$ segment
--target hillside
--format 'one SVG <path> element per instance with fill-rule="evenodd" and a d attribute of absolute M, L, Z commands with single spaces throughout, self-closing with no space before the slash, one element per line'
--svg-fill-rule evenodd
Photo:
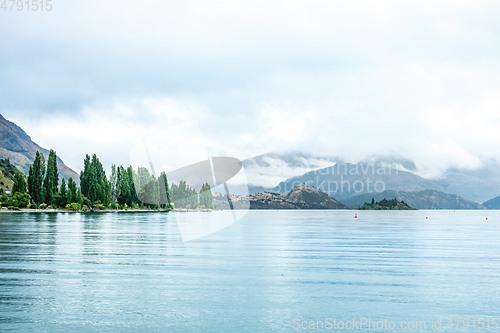
<path fill-rule="evenodd" d="M 498 196 L 494 198 L 487 201 L 482 204 L 484 206 L 488 209 L 500 209 L 500 196 Z"/>
<path fill-rule="evenodd" d="M 457 195 L 444 193 L 436 190 L 413 191 L 409 192 L 393 190 L 390 190 L 378 193 L 368 193 L 357 195 L 342 201 L 346 206 L 361 206 L 366 202 L 371 202 L 372 198 L 378 201 L 385 199 L 383 198 L 390 199 L 396 198 L 399 201 L 403 201 L 412 207 L 419 209 L 486 209 L 483 205 L 463 198 Z"/>
<path fill-rule="evenodd" d="M 3 189 L 7 189 L 12 190 L 12 187 L 14 183 L 14 176 L 17 169 L 14 165 L 12 165 L 8 159 L 0 159 L 0 188 Z"/>
<path fill-rule="evenodd" d="M 347 209 L 347 207 L 326 193 L 308 185 L 300 184 L 287 194 L 283 195 L 280 194 L 267 192 L 252 194 L 248 196 L 239 196 L 231 195 L 231 200 L 235 209 L 267 209 Z M 213 192 L 213 201 L 217 208 L 222 209 L 229 209 L 229 205 L 224 195 Z"/>
<path fill-rule="evenodd" d="M 33 162 L 37 150 L 43 153 L 46 160 L 48 159 L 49 150 L 41 147 L 30 139 L 31 138 L 18 126 L 14 123 L 7 120 L 0 114 L 0 158 L 9 158 L 11 164 L 15 165 L 20 171 L 27 175 L 29 171 L 29 167 Z M 67 179 L 71 177 L 78 182 L 79 176 L 77 173 L 65 165 L 63 161 L 58 157 L 57 163 L 60 175 Z"/>

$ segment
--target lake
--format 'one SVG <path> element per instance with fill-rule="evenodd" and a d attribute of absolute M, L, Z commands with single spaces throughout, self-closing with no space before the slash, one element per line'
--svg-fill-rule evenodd
<path fill-rule="evenodd" d="M 367 332 L 385 332 L 405 326 L 408 331 L 429 332 L 484 332 L 499 331 L 500 317 L 500 212 L 496 211 L 251 211 L 239 221 L 220 231 L 189 242 L 182 242 L 177 224 L 179 220 L 195 222 L 218 218 L 223 212 L 118 213 L 0 213 L 0 330 L 65 332 L 69 331 L 154 332 L 254 332 L 301 331 L 321 327 L 334 331 Z"/>

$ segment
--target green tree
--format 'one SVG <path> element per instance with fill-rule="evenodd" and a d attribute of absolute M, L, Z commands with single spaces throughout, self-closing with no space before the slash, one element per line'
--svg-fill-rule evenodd
<path fill-rule="evenodd" d="M 109 181 L 110 185 L 110 194 L 111 198 L 110 199 L 111 203 L 115 203 L 117 200 L 118 193 L 117 184 L 118 179 L 117 174 L 117 169 L 115 164 L 112 164 L 111 169 L 111 173 Z"/>
<path fill-rule="evenodd" d="M 10 195 L 4 196 L 2 196 L 2 205 L 16 209 L 19 208 L 25 208 L 28 206 L 31 196 L 27 193 L 25 193 L 17 192 Z"/>
<path fill-rule="evenodd" d="M 27 185 L 28 193 L 32 194 L 34 191 L 34 177 L 33 168 L 32 164 L 29 168 L 29 171 L 27 181 Z"/>
<path fill-rule="evenodd" d="M 35 159 L 33 164 L 30 170 L 28 180 L 28 189 L 32 200 L 38 205 L 43 202 L 44 198 L 43 187 L 43 181 L 45 173 L 45 160 L 43 155 L 38 150 L 35 155 Z"/>
<path fill-rule="evenodd" d="M 59 180 L 59 175 L 57 165 L 57 158 L 55 150 L 50 150 L 48 159 L 47 163 L 47 167 L 44 181 L 43 186 L 44 186 L 45 202 L 49 205 L 54 204 L 54 198 L 57 191 L 58 184 Z"/>
<path fill-rule="evenodd" d="M 67 200 L 67 203 L 77 203 L 77 186 L 75 181 L 74 181 L 71 176 L 68 180 Z"/>
<path fill-rule="evenodd" d="M 54 197 L 54 201 L 57 207 L 63 208 L 66 207 L 66 206 L 68 202 L 67 197 L 67 193 L 66 182 L 64 178 L 62 178 L 61 184 L 58 192 Z"/>
<path fill-rule="evenodd" d="M 25 176 L 20 172 L 16 170 L 14 177 L 14 183 L 12 189 L 12 193 L 14 194 L 19 192 L 20 193 L 26 193 L 26 185 Z"/>
<path fill-rule="evenodd" d="M 137 204 L 139 202 L 138 198 L 135 184 L 134 180 L 136 176 L 135 172 L 132 167 L 133 166 L 129 166 L 127 169 L 128 181 L 129 179 L 130 194 L 129 201 L 130 201 L 129 205 Z"/>
<path fill-rule="evenodd" d="M 169 208 L 171 204 L 171 200 L 169 191 L 169 187 L 168 183 L 167 176 L 163 171 L 160 175 L 159 179 L 160 195 L 160 205 L 165 208 Z"/>
<path fill-rule="evenodd" d="M 83 194 L 87 195 L 88 191 L 89 191 L 90 173 L 90 157 L 87 153 L 86 156 L 84 160 L 84 167 L 82 171 L 80 173 L 80 187 Z"/>
<path fill-rule="evenodd" d="M 82 193 L 81 187 L 79 187 L 76 194 L 76 203 L 77 203 L 81 206 L 83 206 L 84 201 L 84 197 Z"/>
<path fill-rule="evenodd" d="M 109 205 L 111 198 L 110 189 L 111 189 L 109 181 L 107 180 L 105 172 L 96 154 L 93 154 L 91 161 L 89 155 L 86 155 L 84 162 L 84 169 L 80 176 L 82 196 L 88 198 L 90 205 L 94 206 L 100 204 L 107 206 Z"/>
<path fill-rule="evenodd" d="M 117 200 L 120 205 L 124 205 L 125 204 L 130 205 L 130 180 L 129 180 L 127 171 L 125 170 L 123 166 L 119 166 L 117 170 Z"/>
<path fill-rule="evenodd" d="M 213 201 L 211 189 L 210 185 L 207 183 L 203 185 L 202 186 L 199 196 L 200 205 L 202 205 L 206 208 L 211 209 L 213 208 Z"/>
<path fill-rule="evenodd" d="M 138 170 L 135 183 L 139 184 L 139 189 L 138 197 L 141 202 L 151 207 L 157 207 L 160 203 L 160 190 L 158 182 L 154 176 L 150 175 L 148 169 L 143 167 L 139 167 Z"/>

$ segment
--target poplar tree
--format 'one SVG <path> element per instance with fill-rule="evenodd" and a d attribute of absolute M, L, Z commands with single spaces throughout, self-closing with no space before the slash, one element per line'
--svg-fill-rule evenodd
<path fill-rule="evenodd" d="M 74 181 L 71 176 L 68 180 L 67 202 L 67 203 L 71 203 L 78 202 L 77 199 L 77 186 L 75 181 Z"/>
<path fill-rule="evenodd" d="M 80 187 L 83 195 L 84 195 L 88 197 L 89 188 L 90 176 L 90 157 L 87 153 L 86 156 L 84 160 L 84 167 L 82 171 L 80 173 Z"/>
<path fill-rule="evenodd" d="M 93 154 L 91 161 L 89 155 L 86 155 L 84 162 L 84 169 L 81 173 L 81 191 L 83 196 L 89 199 L 91 205 L 102 204 L 106 206 L 110 204 L 110 185 L 106 177 L 103 167 L 96 154 Z"/>
<path fill-rule="evenodd" d="M 110 185 L 110 198 L 111 203 L 115 203 L 117 200 L 118 193 L 117 184 L 117 169 L 115 164 L 112 164 L 111 169 L 111 173 L 109 181 Z"/>
<path fill-rule="evenodd" d="M 54 199 L 55 202 L 58 207 L 64 208 L 68 202 L 67 197 L 67 193 L 66 182 L 64 178 L 62 178 L 61 184 L 59 190 L 57 194 L 55 194 Z"/>
<path fill-rule="evenodd" d="M 28 182 L 29 186 L 28 187 L 29 193 L 33 201 L 38 205 L 43 202 L 44 198 L 43 187 L 43 181 L 45 173 L 45 160 L 43 155 L 38 150 L 35 155 L 35 159 L 29 173 Z"/>
<path fill-rule="evenodd" d="M 58 183 L 59 181 L 59 177 L 57 165 L 57 156 L 55 150 L 50 150 L 47 165 L 46 173 L 45 178 L 43 183 L 45 198 L 45 203 L 50 205 L 54 204 L 54 197 L 57 192 Z"/>
<path fill-rule="evenodd" d="M 29 168 L 29 172 L 27 180 L 27 185 L 28 193 L 32 194 L 34 190 L 33 189 L 34 175 L 33 170 L 33 166 L 30 166 Z"/>
<path fill-rule="evenodd" d="M 167 208 L 170 207 L 171 201 L 168 184 L 167 175 L 163 171 L 160 175 L 158 182 L 159 182 L 160 192 L 160 205 Z"/>
<path fill-rule="evenodd" d="M 138 202 L 138 198 L 134 180 L 135 174 L 134 170 L 133 170 L 132 166 L 129 166 L 127 169 L 127 173 L 129 182 L 130 192 L 130 199 L 129 197 L 130 204 L 137 204 Z"/>

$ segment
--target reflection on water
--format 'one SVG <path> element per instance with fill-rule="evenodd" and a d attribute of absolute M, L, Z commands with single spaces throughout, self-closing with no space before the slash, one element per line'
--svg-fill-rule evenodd
<path fill-rule="evenodd" d="M 222 332 L 226 331 L 255 332 L 294 331 L 293 319 L 319 321 L 332 318 L 345 321 L 359 318 L 401 321 L 447 319 L 454 317 L 489 318 L 499 316 L 497 302 L 500 297 L 500 249 L 499 234 L 500 214 L 494 211 L 456 211 L 360 212 L 357 219 L 348 211 L 251 211 L 243 220 L 219 232 L 191 242 L 182 242 L 175 217 L 191 220 L 213 218 L 218 213 L 186 213 L 0 214 L 0 328 L 18 331 L 163 331 Z M 482 331 L 469 328 L 467 332 Z"/>

